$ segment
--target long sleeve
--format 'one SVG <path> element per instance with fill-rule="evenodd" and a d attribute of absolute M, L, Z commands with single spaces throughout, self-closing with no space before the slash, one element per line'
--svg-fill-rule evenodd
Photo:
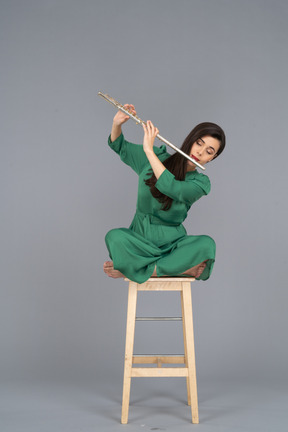
<path fill-rule="evenodd" d="M 143 169 L 149 162 L 145 153 L 142 145 L 136 144 L 126 141 L 122 133 L 115 141 L 111 142 L 111 135 L 108 139 L 108 144 L 112 150 L 116 152 L 120 157 L 123 162 L 129 166 L 139 175 Z M 161 147 L 154 147 L 155 154 L 159 157 L 161 161 L 165 160 L 170 155 L 166 150 L 166 146 L 162 145 Z"/>
<path fill-rule="evenodd" d="M 176 180 L 174 175 L 166 169 L 161 175 L 155 185 L 158 190 L 164 194 L 168 196 L 174 200 L 179 202 L 183 202 L 190 206 L 204 195 L 207 195 L 210 191 L 211 187 L 209 177 L 196 171 L 192 173 L 187 176 L 188 178 L 183 181 Z"/>

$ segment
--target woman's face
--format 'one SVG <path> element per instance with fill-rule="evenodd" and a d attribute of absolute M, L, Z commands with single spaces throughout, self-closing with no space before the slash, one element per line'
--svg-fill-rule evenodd
<path fill-rule="evenodd" d="M 204 165 L 215 157 L 220 147 L 220 143 L 219 140 L 208 135 L 200 138 L 192 144 L 190 152 L 190 157 L 194 158 L 198 162 L 202 165 Z M 189 161 L 187 163 L 187 171 L 191 171 L 196 169 L 196 165 Z"/>

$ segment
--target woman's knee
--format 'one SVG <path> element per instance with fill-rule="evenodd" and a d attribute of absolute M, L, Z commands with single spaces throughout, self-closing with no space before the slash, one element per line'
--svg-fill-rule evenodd
<path fill-rule="evenodd" d="M 119 229 L 115 228 L 117 229 L 112 229 L 106 233 L 105 240 L 106 244 L 117 241 L 117 240 L 119 237 Z"/>
<path fill-rule="evenodd" d="M 126 237 L 127 237 L 127 230 L 123 228 L 116 228 L 109 230 L 105 237 L 105 240 L 106 244 L 110 244 L 115 243 L 124 242 Z"/>
<path fill-rule="evenodd" d="M 216 244 L 213 238 L 207 235 L 203 235 L 203 246 L 205 250 L 209 251 L 213 251 L 214 255 L 216 251 Z"/>

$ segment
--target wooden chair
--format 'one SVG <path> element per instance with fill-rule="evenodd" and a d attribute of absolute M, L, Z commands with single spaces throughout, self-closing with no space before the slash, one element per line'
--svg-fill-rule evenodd
<path fill-rule="evenodd" d="M 131 380 L 132 377 L 186 377 L 187 387 L 188 403 L 191 407 L 192 419 L 192 423 L 199 423 L 195 357 L 194 337 L 192 307 L 191 286 L 191 282 L 196 280 L 193 278 L 169 277 L 163 277 L 159 278 L 151 278 L 143 284 L 138 284 L 126 279 L 129 283 L 127 318 L 125 354 L 122 408 L 121 424 L 127 424 L 128 420 Z M 133 353 L 135 326 L 135 320 L 152 320 L 182 320 L 183 324 L 184 354 L 180 356 L 166 355 L 135 356 Z M 137 295 L 138 291 L 180 291 L 181 297 L 182 317 L 169 318 L 171 317 L 140 318 L 136 317 L 136 313 Z M 134 367 L 138 364 L 155 364 L 157 367 Z M 162 367 L 162 364 L 175 365 L 184 365 L 179 367 Z"/>

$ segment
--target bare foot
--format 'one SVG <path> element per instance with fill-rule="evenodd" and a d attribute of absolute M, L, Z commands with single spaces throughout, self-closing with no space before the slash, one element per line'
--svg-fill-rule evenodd
<path fill-rule="evenodd" d="M 110 277 L 115 278 L 124 278 L 125 276 L 119 271 L 114 269 L 113 262 L 114 261 L 106 261 L 105 263 L 104 261 L 103 269 L 106 274 Z"/>
<path fill-rule="evenodd" d="M 208 261 L 205 261 L 191 268 L 185 272 L 184 273 L 184 274 L 189 275 L 198 279 L 203 272 L 206 266 L 206 262 Z"/>

